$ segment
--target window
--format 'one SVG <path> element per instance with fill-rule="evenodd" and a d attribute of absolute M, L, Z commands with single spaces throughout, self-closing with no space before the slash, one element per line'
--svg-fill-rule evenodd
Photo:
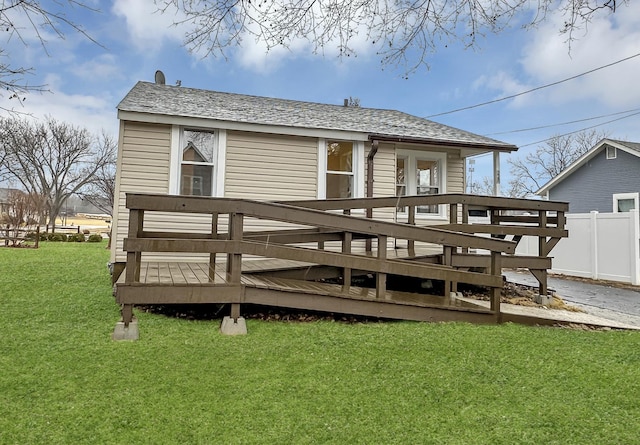
<path fill-rule="evenodd" d="M 327 141 L 327 162 L 326 185 L 326 198 L 349 198 L 354 197 L 353 192 L 354 180 L 353 157 L 353 143 L 342 141 Z"/>
<path fill-rule="evenodd" d="M 180 135 L 179 152 L 179 180 L 178 193 L 183 195 L 202 196 L 215 196 L 215 170 L 216 148 L 217 144 L 215 132 L 189 129 L 183 129 Z"/>
<path fill-rule="evenodd" d="M 430 195 L 439 193 L 439 184 L 438 161 L 416 159 L 416 195 Z M 418 206 L 416 210 L 416 214 L 438 214 L 438 205 L 433 205 L 431 206 Z"/>
<path fill-rule="evenodd" d="M 413 195 L 430 195 L 444 193 L 444 188 L 445 180 L 443 173 L 445 170 L 446 154 L 415 152 L 407 152 L 399 151 L 396 161 L 396 192 L 397 196 Z M 416 209 L 416 215 L 430 216 L 444 216 L 444 209 L 437 205 L 432 205 L 428 206 L 418 206 Z M 406 212 L 406 207 L 400 207 L 396 210 L 401 213 Z"/>
<path fill-rule="evenodd" d="M 613 194 L 613 212 L 616 213 L 628 212 L 635 209 L 639 209 L 639 197 L 640 193 L 623 193 L 619 194 Z"/>
<path fill-rule="evenodd" d="M 617 155 L 617 152 L 616 147 L 614 147 L 607 145 L 606 148 L 606 159 L 616 159 Z"/>
<path fill-rule="evenodd" d="M 363 143 L 351 141 L 327 140 L 319 140 L 319 179 L 318 198 L 323 199 L 363 197 L 363 179 L 364 172 Z"/>

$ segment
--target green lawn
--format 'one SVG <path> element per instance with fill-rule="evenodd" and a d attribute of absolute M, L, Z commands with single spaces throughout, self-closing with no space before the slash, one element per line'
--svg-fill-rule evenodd
<path fill-rule="evenodd" d="M 249 336 L 225 337 L 218 333 L 219 321 L 187 321 L 139 312 L 140 341 L 114 343 L 109 337 L 120 315 L 112 296 L 107 268 L 108 254 L 104 244 L 42 243 L 40 250 L 0 248 L 0 444 L 163 443 L 226 444 L 242 443 L 501 444 L 637 444 L 640 437 L 640 332 L 591 332 L 509 325 L 495 326 L 403 322 L 352 324 L 333 322 L 290 323 L 247 320 Z"/>

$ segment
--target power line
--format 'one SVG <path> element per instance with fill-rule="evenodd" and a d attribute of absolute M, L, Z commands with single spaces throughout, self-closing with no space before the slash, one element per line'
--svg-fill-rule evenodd
<path fill-rule="evenodd" d="M 634 58 L 640 56 L 640 52 L 633 55 L 608 64 L 590 70 L 552 83 L 537 87 L 518 93 L 493 100 L 445 112 L 426 116 L 427 120 L 429 118 L 441 116 L 471 109 L 491 104 L 510 99 L 556 85 L 587 75 L 602 69 L 607 68 Z"/>
<path fill-rule="evenodd" d="M 519 146 L 519 148 L 522 148 L 542 143 L 558 137 L 562 137 L 577 133 L 583 131 L 595 128 L 599 126 L 607 124 L 621 120 L 638 115 L 640 115 L 640 111 L 615 119 L 595 125 L 587 127 L 577 130 L 563 134 L 554 136 L 535 142 Z"/>
<path fill-rule="evenodd" d="M 499 132 L 487 134 L 483 136 L 491 136 L 509 134 L 530 131 L 566 125 L 588 121 L 593 120 L 630 113 L 640 110 L 640 107 L 635 109 L 629 110 L 587 118 L 564 122 L 555 124 L 551 124 L 528 128 L 508 131 Z"/>

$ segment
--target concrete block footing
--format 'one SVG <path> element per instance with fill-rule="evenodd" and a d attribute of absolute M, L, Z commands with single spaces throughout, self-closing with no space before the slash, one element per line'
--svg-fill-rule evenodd
<path fill-rule="evenodd" d="M 240 317 L 235 320 L 229 316 L 225 316 L 222 321 L 220 329 L 221 333 L 225 335 L 246 335 L 247 333 L 246 320 L 242 317 Z"/>
<path fill-rule="evenodd" d="M 550 305 L 553 300 L 553 296 L 551 295 L 536 295 L 534 299 L 537 304 L 546 305 Z"/>
<path fill-rule="evenodd" d="M 128 326 L 125 326 L 125 323 L 122 321 L 117 322 L 111 339 L 118 341 L 125 340 L 130 340 L 134 341 L 139 339 L 138 321 L 134 319 L 130 322 Z"/>

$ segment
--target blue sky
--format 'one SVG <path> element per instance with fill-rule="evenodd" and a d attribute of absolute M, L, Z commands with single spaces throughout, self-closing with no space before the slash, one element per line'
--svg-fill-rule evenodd
<path fill-rule="evenodd" d="M 339 59 L 334 55 L 314 56 L 305 42 L 296 42 L 292 51 L 277 50 L 266 55 L 262 46 L 246 39 L 243 47 L 231 49 L 226 59 L 192 55 L 181 45 L 185 29 L 171 27 L 172 17 L 155 13 L 151 0 L 94 1 L 101 13 L 94 13 L 78 8 L 66 8 L 67 16 L 82 25 L 103 47 L 94 44 L 78 34 L 68 33 L 63 41 L 47 34 L 47 51 L 25 31 L 27 47 L 15 39 L 2 42 L 14 65 L 33 67 L 36 73 L 27 78 L 30 84 L 46 84 L 50 93 L 29 94 L 21 106 L 4 96 L 0 97 L 0 106 L 29 114 L 36 120 L 48 115 L 97 132 L 104 131 L 117 135 L 116 105 L 138 80 L 153 81 L 156 69 L 163 70 L 169 85 L 180 79 L 182 86 L 306 101 L 341 104 L 344 98 L 357 97 L 365 107 L 397 109 L 414 115 L 424 117 L 499 98 L 563 79 L 640 53 L 640 1 L 620 6 L 616 14 L 597 18 L 589 25 L 588 32 L 572 44 L 570 53 L 565 37 L 558 34 L 562 17 L 552 17 L 537 28 L 525 31 L 516 27 L 479 40 L 477 49 L 465 49 L 453 43 L 441 48 L 429 59 L 430 69 L 417 71 L 405 80 L 402 69 L 381 66 L 375 55 L 365 48 L 356 58 Z M 640 56 L 572 81 L 488 106 L 432 118 L 436 121 L 522 146 L 516 157 L 535 149 L 535 145 L 528 145 L 552 136 L 610 120 L 616 117 L 533 131 L 493 135 L 497 133 L 554 124 L 640 108 Z M 596 128 L 608 132 L 611 138 L 640 141 L 640 114 Z M 490 175 L 491 156 L 477 159 L 475 177 Z M 509 178 L 507 156 L 502 157 L 503 187 Z"/>

